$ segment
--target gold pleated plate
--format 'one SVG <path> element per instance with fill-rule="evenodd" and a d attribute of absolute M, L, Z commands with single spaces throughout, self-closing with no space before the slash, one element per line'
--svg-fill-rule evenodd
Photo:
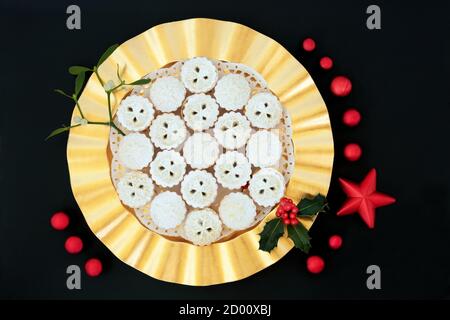
<path fill-rule="evenodd" d="M 298 202 L 304 194 L 327 194 L 331 177 L 334 153 L 332 133 L 327 108 L 317 88 L 307 71 L 288 51 L 275 41 L 245 26 L 235 23 L 209 19 L 190 19 L 156 26 L 122 44 L 101 66 L 99 71 L 104 79 L 116 79 L 116 65 L 126 66 L 122 77 L 128 81 L 135 80 L 172 62 L 199 56 L 245 64 L 260 73 L 288 111 L 292 120 L 295 161 L 295 168 L 285 195 Z M 270 253 L 258 250 L 259 235 L 265 222 L 274 217 L 274 210 L 256 227 L 228 241 L 201 247 L 184 242 L 170 240 L 151 231 L 142 225 L 134 215 L 122 205 L 111 180 L 109 159 L 107 153 L 109 134 L 109 126 L 88 125 L 72 129 L 68 138 L 67 156 L 72 189 L 77 202 L 91 230 L 120 260 L 150 276 L 165 281 L 188 285 L 202 286 L 224 283 L 243 279 L 277 262 L 293 247 L 292 240 L 281 238 L 276 248 Z M 96 76 L 91 76 L 79 100 L 85 116 L 93 121 L 107 121 L 108 116 L 106 96 Z M 126 91 L 120 91 L 113 100 L 114 105 L 121 100 Z M 309 228 L 313 222 L 304 219 L 304 224 Z M 75 107 L 73 115 L 78 114 Z"/>

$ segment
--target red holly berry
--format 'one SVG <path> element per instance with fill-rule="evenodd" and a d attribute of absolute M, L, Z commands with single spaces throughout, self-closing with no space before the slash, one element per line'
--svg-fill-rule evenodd
<path fill-rule="evenodd" d="M 296 225 L 300 222 L 295 218 L 293 219 L 291 219 L 291 223 L 292 225 Z"/>
<path fill-rule="evenodd" d="M 288 219 L 288 213 L 285 212 L 281 214 L 281 218 L 284 219 Z"/>
<path fill-rule="evenodd" d="M 315 274 L 322 272 L 325 266 L 324 260 L 319 256 L 309 256 L 307 260 L 307 270 L 312 273 Z"/>
<path fill-rule="evenodd" d="M 296 214 L 292 212 L 289 214 L 289 218 L 292 219 L 296 219 Z"/>
<path fill-rule="evenodd" d="M 53 214 L 50 221 L 51 226 L 56 230 L 64 230 L 69 224 L 70 220 L 68 215 L 64 212 L 60 211 Z"/>
<path fill-rule="evenodd" d="M 75 254 L 80 253 L 83 247 L 83 242 L 80 237 L 74 236 L 70 236 L 65 242 L 65 249 L 68 253 L 73 254 Z"/>
<path fill-rule="evenodd" d="M 288 218 L 283 218 L 283 223 L 287 225 L 291 223 L 291 220 Z"/>
<path fill-rule="evenodd" d="M 306 38 L 303 42 L 302 46 L 305 51 L 310 52 L 314 50 L 316 46 L 316 45 L 315 41 L 311 38 Z"/>
<path fill-rule="evenodd" d="M 290 211 L 292 209 L 293 205 L 294 204 L 287 202 L 285 202 L 281 204 L 282 209 L 286 211 Z"/>
<path fill-rule="evenodd" d="M 360 158 L 362 154 L 362 150 L 360 146 L 358 144 L 354 143 L 349 143 L 351 144 L 347 144 L 344 149 L 344 155 L 347 160 L 352 161 L 356 161 Z"/>
<path fill-rule="evenodd" d="M 319 63 L 322 69 L 327 70 L 331 69 L 333 65 L 333 60 L 329 57 L 325 56 L 321 58 Z"/>
<path fill-rule="evenodd" d="M 352 84 L 349 78 L 348 78 L 344 76 L 336 76 L 332 81 L 330 87 L 331 90 L 333 94 L 340 97 L 344 97 L 349 95 L 352 89 Z"/>
<path fill-rule="evenodd" d="M 85 264 L 85 270 L 87 275 L 92 277 L 96 277 L 102 273 L 102 269 L 103 269 L 102 263 L 99 259 L 95 258 L 90 258 Z"/>
<path fill-rule="evenodd" d="M 299 210 L 297 206 L 293 206 L 291 210 L 291 213 L 293 213 L 297 215 Z"/>
<path fill-rule="evenodd" d="M 361 119 L 361 116 L 358 110 L 354 109 L 349 109 L 344 112 L 342 120 L 344 124 L 350 127 L 354 127 L 354 126 L 358 125 Z"/>
<path fill-rule="evenodd" d="M 341 236 L 337 235 L 334 235 L 329 238 L 329 247 L 334 250 L 335 250 L 339 249 L 342 245 L 342 243 L 343 241 Z"/>

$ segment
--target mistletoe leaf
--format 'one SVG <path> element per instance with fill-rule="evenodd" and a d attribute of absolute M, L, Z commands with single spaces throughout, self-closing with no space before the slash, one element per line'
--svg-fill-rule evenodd
<path fill-rule="evenodd" d="M 78 96 L 83 86 L 85 78 L 85 73 L 79 73 L 76 78 L 75 81 L 75 94 L 78 98 Z"/>
<path fill-rule="evenodd" d="M 293 224 L 288 225 L 287 229 L 288 231 L 288 236 L 294 243 L 295 247 L 299 249 L 305 253 L 308 253 L 311 247 L 310 240 L 311 239 L 308 233 L 308 231 L 303 225 L 300 221 L 297 225 L 291 225 Z"/>
<path fill-rule="evenodd" d="M 62 90 L 60 89 L 54 89 L 55 92 L 67 97 L 71 99 L 73 98 Z"/>
<path fill-rule="evenodd" d="M 276 218 L 266 223 L 263 230 L 260 234 L 259 246 L 259 250 L 263 250 L 264 251 L 269 252 L 276 247 L 279 239 L 284 233 L 284 226 L 280 218 Z"/>
<path fill-rule="evenodd" d="M 102 55 L 99 60 L 97 64 L 97 67 L 101 65 L 116 49 L 119 45 L 117 44 L 113 44 L 115 45 L 110 46 Z"/>
<path fill-rule="evenodd" d="M 129 85 L 142 85 L 147 84 L 152 80 L 148 79 L 140 79 L 138 80 L 137 80 L 133 82 L 128 84 Z"/>
<path fill-rule="evenodd" d="M 58 128 L 54 130 L 47 136 L 45 140 L 47 140 L 55 136 L 70 130 L 72 128 L 80 126 L 80 124 L 75 124 L 77 125 L 69 126 L 64 126 L 60 128 Z"/>
<path fill-rule="evenodd" d="M 302 198 L 297 207 L 299 210 L 299 215 L 302 216 L 313 216 L 320 212 L 323 212 L 327 206 L 327 202 L 326 197 L 320 194 L 318 194 L 312 198 Z"/>
<path fill-rule="evenodd" d="M 84 73 L 87 72 L 92 70 L 88 68 L 83 66 L 70 66 L 68 70 L 70 74 L 75 75 L 77 75 L 81 73 Z"/>

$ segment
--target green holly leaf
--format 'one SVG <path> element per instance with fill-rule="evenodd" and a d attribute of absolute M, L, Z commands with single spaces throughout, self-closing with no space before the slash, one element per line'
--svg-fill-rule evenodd
<path fill-rule="evenodd" d="M 259 246 L 259 250 L 263 250 L 264 251 L 269 252 L 276 247 L 279 239 L 284 233 L 284 226 L 280 218 L 276 218 L 266 223 L 263 230 L 260 234 Z"/>
<path fill-rule="evenodd" d="M 70 74 L 75 75 L 79 75 L 77 74 L 88 72 L 92 70 L 88 68 L 83 66 L 70 66 L 68 70 Z"/>
<path fill-rule="evenodd" d="M 110 46 L 102 55 L 99 60 L 97 64 L 97 67 L 101 65 L 116 49 L 119 45 L 117 44 L 113 44 L 115 45 Z"/>
<path fill-rule="evenodd" d="M 140 79 L 138 80 L 137 80 L 133 82 L 128 84 L 129 85 L 142 85 L 147 84 L 152 80 L 148 79 Z"/>
<path fill-rule="evenodd" d="M 78 98 L 78 96 L 83 86 L 85 78 L 85 73 L 79 73 L 76 78 L 75 81 L 75 94 Z"/>
<path fill-rule="evenodd" d="M 324 212 L 327 207 L 328 207 L 326 197 L 320 194 L 318 194 L 312 198 L 303 198 L 296 207 L 299 209 L 299 215 L 302 216 L 313 216 L 319 213 L 320 212 Z"/>
<path fill-rule="evenodd" d="M 311 239 L 308 233 L 308 231 L 303 225 L 300 221 L 297 225 L 288 225 L 287 229 L 288 231 L 288 237 L 293 240 L 295 247 L 306 253 L 308 253 L 311 247 L 310 240 Z"/>

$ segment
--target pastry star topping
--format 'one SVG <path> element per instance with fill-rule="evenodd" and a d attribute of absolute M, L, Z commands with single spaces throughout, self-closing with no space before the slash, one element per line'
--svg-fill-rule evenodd
<path fill-rule="evenodd" d="M 372 168 L 359 185 L 346 179 L 339 178 L 342 189 L 347 194 L 348 198 L 337 213 L 338 216 L 348 215 L 357 212 L 369 228 L 373 229 L 375 225 L 375 209 L 384 206 L 394 203 L 396 199 L 390 196 L 376 191 L 376 170 Z"/>

